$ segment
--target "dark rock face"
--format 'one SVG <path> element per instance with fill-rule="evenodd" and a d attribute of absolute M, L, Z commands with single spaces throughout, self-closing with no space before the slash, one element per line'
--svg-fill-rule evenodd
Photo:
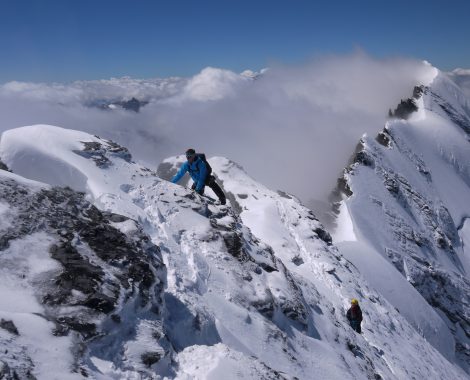
<path fill-rule="evenodd" d="M 327 245 L 332 245 L 332 238 L 330 234 L 324 229 L 319 227 L 320 228 L 316 228 L 314 231 L 318 236 L 320 239 L 327 243 Z"/>
<path fill-rule="evenodd" d="M 0 328 L 1 328 L 9 332 L 14 335 L 19 335 L 18 331 L 15 325 L 12 321 L 8 320 L 1 319 L 0 322 Z"/>
<path fill-rule="evenodd" d="M 410 115 L 418 110 L 418 108 L 414 99 L 409 98 L 405 100 L 401 100 L 400 102 L 394 111 L 389 112 L 389 116 L 404 119 L 408 119 Z"/>
<path fill-rule="evenodd" d="M 10 171 L 7 165 L 0 160 L 0 170 Z"/>
<path fill-rule="evenodd" d="M 102 140 L 102 142 L 98 142 L 94 141 L 90 142 L 82 142 L 84 149 L 80 150 L 74 150 L 74 154 L 75 153 L 79 155 L 88 159 L 92 159 L 98 167 L 103 168 L 107 168 L 112 165 L 111 161 L 107 156 L 109 155 L 114 157 L 118 157 L 128 162 L 132 162 L 132 157 L 127 148 L 121 146 L 115 142 L 106 140 Z"/>
<path fill-rule="evenodd" d="M 390 147 L 391 140 L 389 135 L 386 129 L 383 130 L 383 131 L 378 134 L 376 139 L 378 143 L 386 147 Z"/>
<path fill-rule="evenodd" d="M 429 304 L 443 312 L 447 317 L 451 323 L 461 327 L 467 337 L 470 338 L 470 303 L 468 297 L 462 297 L 462 294 L 470 294 L 470 282 L 462 276 L 452 276 L 448 273 L 442 270 L 436 269 L 431 266 L 419 265 L 414 261 L 407 260 L 411 265 L 406 272 L 410 275 L 410 281 L 415 288 L 422 294 Z M 460 345 L 464 345 L 457 340 Z"/>
<path fill-rule="evenodd" d="M 413 92 L 413 97 L 405 100 L 401 100 L 400 102 L 394 111 L 390 110 L 389 113 L 389 117 L 393 117 L 403 119 L 408 119 L 410 115 L 418 110 L 416 103 L 416 99 L 417 101 L 428 89 L 423 86 L 415 86 Z"/>
<path fill-rule="evenodd" d="M 141 108 L 148 104 L 150 102 L 145 100 L 140 100 L 134 97 L 130 98 L 132 99 L 126 100 L 122 99 L 108 100 L 97 100 L 86 105 L 90 107 L 95 107 L 104 110 L 111 110 L 111 108 L 121 108 L 128 111 L 139 112 Z"/>
<path fill-rule="evenodd" d="M 137 308 L 151 312 L 156 319 L 161 318 L 163 310 L 163 292 L 166 276 L 165 269 L 159 249 L 137 225 L 133 232 L 125 234 L 118 229 L 120 221 L 130 221 L 125 217 L 102 212 L 85 200 L 84 195 L 67 188 L 45 188 L 35 191 L 11 179 L 1 179 L 0 184 L 0 200 L 15 209 L 15 216 L 8 227 L 0 233 L 0 251 L 5 250 L 13 241 L 20 240 L 38 232 L 43 232 L 55 240 L 49 248 L 50 257 L 60 263 L 60 269 L 50 273 L 50 280 L 37 283 L 36 296 L 45 309 L 45 318 L 55 323 L 56 327 L 52 334 L 59 336 L 73 334 L 79 341 L 76 345 L 85 344 L 93 337 L 95 345 L 101 338 L 101 321 L 116 319 L 121 309 L 128 302 L 134 303 Z M 0 327 L 15 335 L 19 333 L 12 322 L 1 320 Z M 6 359 L 7 368 L 15 370 L 15 362 Z M 118 330 L 119 324 L 113 323 Z M 80 361 L 79 353 L 76 361 Z"/>
<path fill-rule="evenodd" d="M 130 110 L 135 112 L 139 112 L 140 108 L 145 105 L 149 103 L 145 101 L 140 101 L 134 97 L 127 101 L 123 101 L 118 103 L 119 104 L 126 110 Z"/>
<path fill-rule="evenodd" d="M 161 358 L 161 354 L 158 352 L 147 352 L 143 354 L 142 355 L 141 360 L 142 358 L 142 363 L 146 365 L 147 367 L 151 367 L 154 364 L 158 362 Z"/>
<path fill-rule="evenodd" d="M 21 370 L 18 371 L 14 369 L 11 369 L 9 365 L 4 361 L 0 360 L 0 379 L 5 380 L 36 380 L 36 377 L 32 374 L 30 370 L 23 371 Z"/>

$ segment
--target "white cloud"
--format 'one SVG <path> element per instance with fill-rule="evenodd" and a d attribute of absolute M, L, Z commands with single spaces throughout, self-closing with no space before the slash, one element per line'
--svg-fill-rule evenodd
<path fill-rule="evenodd" d="M 184 100 L 215 101 L 230 96 L 235 96 L 238 89 L 249 80 L 246 76 L 246 73 L 241 73 L 245 75 L 239 75 L 231 71 L 209 67 L 207 67 L 188 81 L 182 92 L 181 97 Z"/>
<path fill-rule="evenodd" d="M 207 68 L 190 79 L 178 78 L 143 80 L 124 78 L 105 81 L 77 82 L 67 85 L 51 85 L 11 82 L 0 87 L 0 130 L 31 124 L 47 123 L 94 133 L 117 141 L 130 148 L 135 157 L 155 165 L 166 156 L 179 154 L 191 146 L 210 155 L 222 155 L 239 162 L 254 177 L 272 187 L 286 190 L 298 195 L 303 199 L 324 198 L 335 184 L 337 178 L 363 133 L 375 135 L 382 128 L 389 108 L 394 108 L 401 98 L 410 97 L 414 85 L 429 82 L 435 69 L 423 62 L 403 59 L 378 60 L 359 52 L 349 55 L 322 58 L 299 66 L 274 65 L 255 81 L 245 74 L 240 75 L 227 70 Z M 120 110 L 104 111 L 83 106 L 97 99 L 129 98 L 133 96 L 151 100 L 138 114 Z"/>

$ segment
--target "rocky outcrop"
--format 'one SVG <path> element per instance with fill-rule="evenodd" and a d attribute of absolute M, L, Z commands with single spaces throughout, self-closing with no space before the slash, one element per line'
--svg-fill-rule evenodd
<path fill-rule="evenodd" d="M 415 86 L 413 90 L 413 96 L 410 98 L 401 101 L 393 111 L 389 109 L 389 117 L 403 119 L 408 119 L 412 113 L 417 112 L 418 108 L 416 101 L 421 98 L 427 89 L 425 86 Z"/>
<path fill-rule="evenodd" d="M 128 111 L 132 111 L 138 113 L 140 109 L 150 102 L 146 100 L 140 100 L 134 97 L 131 98 L 127 100 L 123 99 L 107 100 L 94 100 L 93 102 L 89 102 L 86 106 L 92 107 L 96 107 L 103 110 L 122 109 Z"/>
<path fill-rule="evenodd" d="M 83 146 L 83 150 L 74 150 L 73 152 L 85 158 L 93 160 L 98 167 L 103 169 L 108 167 L 112 165 L 112 162 L 109 157 L 117 157 L 122 159 L 128 162 L 132 162 L 132 157 L 127 148 L 121 146 L 113 141 L 100 139 L 100 142 L 96 141 L 82 142 Z M 98 138 L 100 137 L 94 136 Z"/>
<path fill-rule="evenodd" d="M 8 265 L 8 254 L 17 242 L 39 233 L 48 235 L 50 240 L 49 257 L 57 262 L 59 269 L 47 273 L 48 281 L 40 280 L 42 274 L 32 275 L 24 274 L 29 283 L 34 284 L 37 300 L 44 307 L 43 317 L 57 326 L 51 333 L 57 337 L 70 335 L 75 342 L 75 347 L 83 347 L 75 352 L 76 371 L 86 375 L 87 369 L 83 361 L 89 344 L 96 348 L 100 345 L 104 335 L 110 335 L 119 333 L 122 310 L 131 308 L 133 314 L 150 313 L 155 320 L 161 319 L 164 311 L 163 293 L 166 276 L 165 267 L 158 247 L 153 244 L 137 223 L 128 218 L 100 211 L 86 200 L 84 195 L 67 188 L 42 188 L 35 190 L 11 178 L 0 178 L 0 201 L 15 211 L 7 224 L 3 224 L 0 239 L 0 265 Z M 35 364 L 24 349 L 22 363 L 7 351 L 0 353 L 0 360 L 3 364 L 2 371 L 6 374 L 16 372 L 20 378 L 27 378 L 27 371 L 32 372 Z M 12 341 L 21 333 L 12 321 L 2 319 L 0 327 L 12 334 Z M 165 335 L 161 327 L 153 332 L 159 336 L 155 341 L 155 347 L 165 346 Z M 146 355 L 141 362 L 149 367 L 158 361 L 155 355 L 150 358 Z M 158 360 L 169 353 L 161 348 Z"/>

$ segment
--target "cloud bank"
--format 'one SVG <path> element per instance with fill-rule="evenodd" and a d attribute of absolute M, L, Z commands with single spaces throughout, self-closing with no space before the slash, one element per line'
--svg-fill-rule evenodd
<path fill-rule="evenodd" d="M 208 68 L 191 78 L 172 78 L 148 80 L 125 78 L 64 84 L 46 84 L 11 82 L 0 86 L 0 131 L 26 125 L 45 123 L 88 132 L 112 139 L 130 148 L 136 159 L 155 166 L 164 158 L 181 153 L 190 146 L 210 156 L 221 155 L 238 162 L 255 178 L 270 187 L 289 191 L 307 202 L 311 199 L 325 200 L 354 150 L 356 144 L 364 133 L 375 135 L 384 125 L 389 108 L 394 108 L 400 99 L 410 97 L 414 85 L 430 83 L 437 70 L 423 62 L 407 59 L 375 59 L 359 51 L 351 55 L 324 57 L 298 66 L 275 64 L 258 76 L 250 72 L 239 74 L 223 69 Z M 106 111 L 89 106 L 102 100 L 128 99 L 132 97 L 150 102 L 137 113 L 120 110 Z"/>

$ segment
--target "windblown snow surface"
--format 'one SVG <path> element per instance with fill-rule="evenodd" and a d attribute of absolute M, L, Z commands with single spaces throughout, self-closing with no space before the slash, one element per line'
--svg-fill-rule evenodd
<path fill-rule="evenodd" d="M 466 105 L 455 100 L 458 88 L 443 76 L 424 91 L 415 120 L 390 122 L 385 131 L 385 146 L 365 136 L 362 143 L 364 155 L 344 173 L 349 192 L 340 205 L 337 234 L 333 238 L 312 213 L 291 194 L 270 190 L 249 176 L 238 164 L 220 156 L 209 159 L 230 203 L 226 207 L 167 181 L 183 161 L 181 156 L 167 159 L 156 173 L 134 162 L 127 148 L 85 133 L 47 125 L 37 125 L 4 131 L 0 144 L 0 160 L 11 172 L 0 170 L 0 265 L 0 374 L 1 378 L 74 379 L 356 379 L 468 379 L 468 262 L 469 200 L 468 133 L 465 129 Z M 357 334 L 349 327 L 345 314 L 351 298 L 358 298 L 364 313 L 363 334 Z"/>

